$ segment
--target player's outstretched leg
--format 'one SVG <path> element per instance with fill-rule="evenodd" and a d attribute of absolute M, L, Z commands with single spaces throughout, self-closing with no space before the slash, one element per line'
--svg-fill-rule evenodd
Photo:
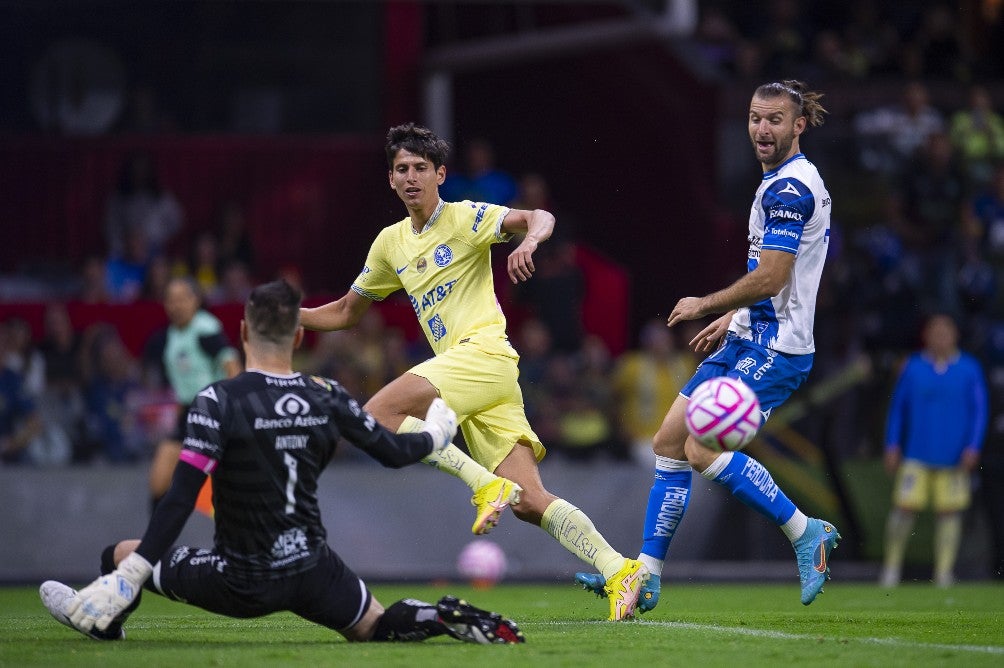
<path fill-rule="evenodd" d="M 476 490 L 470 502 L 476 507 L 476 517 L 471 529 L 473 534 L 480 535 L 489 533 L 499 522 L 502 512 L 511 505 L 519 503 L 522 488 L 513 481 L 499 477 Z"/>
<path fill-rule="evenodd" d="M 467 601 L 451 596 L 445 596 L 439 600 L 436 606 L 440 619 L 446 627 L 450 636 L 461 641 L 483 644 L 512 644 L 526 642 L 523 634 L 512 620 L 503 618 L 500 614 L 480 609 L 471 605 Z"/>
<path fill-rule="evenodd" d="M 511 505 L 519 502 L 521 489 L 519 485 L 505 478 L 495 475 L 452 444 L 445 448 L 429 455 L 421 461 L 462 480 L 474 492 L 472 503 L 476 508 L 476 517 L 472 527 L 472 532 L 477 535 L 489 533 L 499 522 L 502 512 Z M 425 421 L 409 416 L 402 421 L 397 433 L 411 433 L 421 431 Z"/>
<path fill-rule="evenodd" d="M 828 563 L 830 553 L 837 545 L 841 537 L 835 526 L 825 521 L 809 517 L 804 533 L 792 543 L 796 552 L 801 588 L 801 601 L 803 605 L 809 605 L 823 589 L 824 583 L 830 578 L 830 569 Z"/>
<path fill-rule="evenodd" d="M 120 623 L 114 623 L 105 631 L 94 628 L 87 632 L 81 631 L 73 625 L 65 611 L 70 602 L 77 596 L 77 591 L 60 582 L 50 580 L 42 583 L 39 590 L 39 594 L 43 604 L 53 617 L 62 624 L 95 640 L 120 640 L 125 638 L 125 633 Z"/>

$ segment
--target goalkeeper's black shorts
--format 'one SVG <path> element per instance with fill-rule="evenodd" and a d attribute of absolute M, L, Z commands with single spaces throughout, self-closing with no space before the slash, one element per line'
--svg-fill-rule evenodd
<path fill-rule="evenodd" d="M 276 579 L 245 577 L 228 571 L 225 560 L 212 550 L 179 545 L 170 549 L 164 559 L 156 564 L 153 575 L 146 584 L 147 588 L 168 598 L 190 604 L 215 613 L 240 618 L 257 617 L 280 611 L 290 611 L 310 621 L 338 631 L 343 631 L 355 625 L 369 606 L 372 596 L 364 582 L 326 544 L 317 565 L 309 570 Z"/>

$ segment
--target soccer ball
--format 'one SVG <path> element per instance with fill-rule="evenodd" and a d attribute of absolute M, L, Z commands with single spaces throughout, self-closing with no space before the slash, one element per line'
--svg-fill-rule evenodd
<path fill-rule="evenodd" d="M 505 574 L 507 567 L 507 560 L 504 552 L 499 545 L 487 539 L 476 539 L 465 546 L 458 555 L 457 564 L 457 570 L 461 576 L 469 581 L 476 588 L 489 588 L 498 582 Z"/>
<path fill-rule="evenodd" d="M 692 393 L 686 412 L 685 421 L 689 432 L 697 441 L 709 449 L 721 452 L 739 450 L 746 446 L 754 437 L 761 424 L 760 404 L 756 395 L 745 383 L 730 377 L 716 377 L 701 383 Z"/>

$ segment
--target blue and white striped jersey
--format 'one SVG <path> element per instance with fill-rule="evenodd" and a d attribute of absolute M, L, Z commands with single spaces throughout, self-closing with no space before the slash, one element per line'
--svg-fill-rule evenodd
<path fill-rule="evenodd" d="M 750 215 L 747 271 L 752 271 L 758 266 L 761 250 L 775 250 L 793 253 L 796 258 L 790 279 L 778 295 L 737 311 L 729 328 L 739 336 L 779 352 L 798 355 L 814 353 L 813 326 L 817 293 L 828 247 L 830 228 L 831 200 L 817 169 L 799 152 L 775 170 L 765 173 L 755 196 Z"/>

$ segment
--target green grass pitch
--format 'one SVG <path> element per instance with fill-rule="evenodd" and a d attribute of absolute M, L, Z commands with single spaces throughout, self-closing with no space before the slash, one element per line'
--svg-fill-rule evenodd
<path fill-rule="evenodd" d="M 336 634 L 285 613 L 254 620 L 228 619 L 148 594 L 129 622 L 125 642 L 105 643 L 90 640 L 51 620 L 32 587 L 0 588 L 0 666 L 125 666 L 151 668 L 159 666 L 450 666 L 601 666 L 608 668 L 635 666 L 828 666 L 1004 666 L 1004 585 L 987 583 L 967 584 L 943 591 L 926 584 L 910 584 L 888 591 L 869 584 L 831 583 L 811 607 L 799 604 L 797 585 L 689 584 L 664 586 L 661 606 L 634 622 L 606 623 L 606 604 L 572 585 L 504 585 L 478 592 L 466 586 L 380 585 L 371 588 L 385 605 L 407 595 L 432 601 L 447 593 L 459 594 L 479 606 L 497 610 L 516 620 L 526 634 L 527 644 L 516 646 L 478 646 L 441 638 L 418 644 L 349 644 Z"/>

